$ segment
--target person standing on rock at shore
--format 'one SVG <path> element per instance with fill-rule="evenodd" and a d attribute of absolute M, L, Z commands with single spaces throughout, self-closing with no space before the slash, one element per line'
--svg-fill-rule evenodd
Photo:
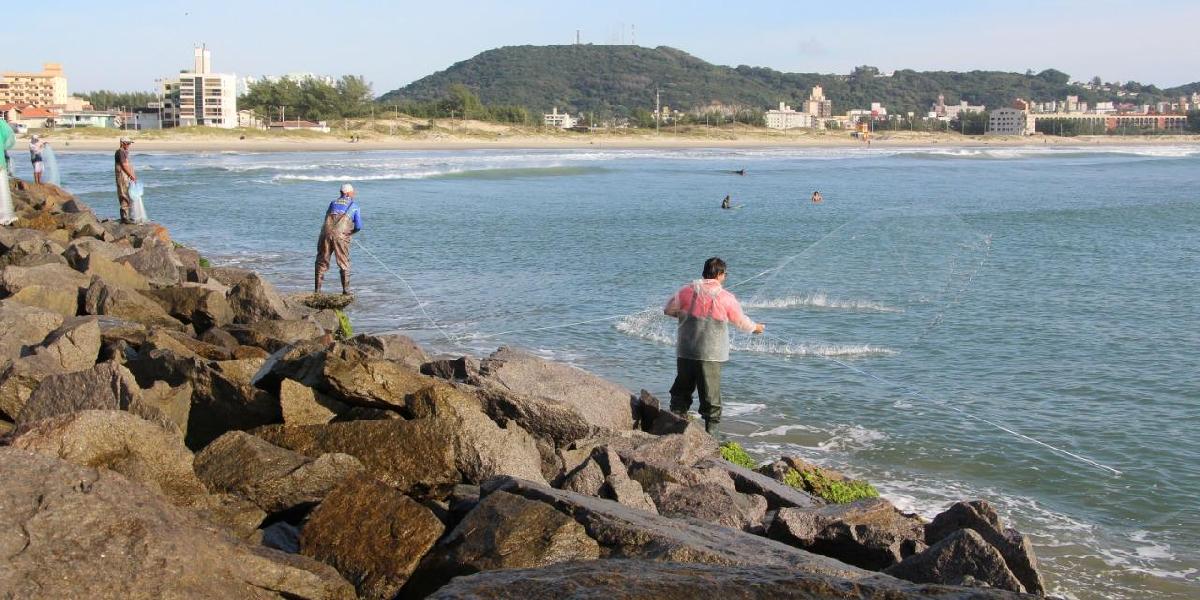
<path fill-rule="evenodd" d="M 41 184 L 45 166 L 45 162 L 42 153 L 47 143 L 37 135 L 32 135 L 29 144 L 30 157 L 33 169 L 34 181 L 37 184 Z"/>
<path fill-rule="evenodd" d="M 699 411 L 705 422 L 705 429 L 711 435 L 717 437 L 721 415 L 720 376 L 722 363 L 728 361 L 729 347 L 729 323 L 733 324 L 742 331 L 762 334 L 764 326 L 755 322 L 744 314 L 740 304 L 733 294 L 722 287 L 726 277 L 726 263 L 717 256 L 705 261 L 701 279 L 686 284 L 671 297 L 664 308 L 664 314 L 678 319 L 677 346 L 677 376 L 670 390 L 670 411 L 684 417 L 691 406 L 693 392 L 699 391 Z"/>
<path fill-rule="evenodd" d="M 362 230 L 361 212 L 354 200 L 356 193 L 352 185 L 344 184 L 341 188 L 339 198 L 331 202 L 327 210 L 318 243 L 318 251 L 315 268 L 315 281 L 314 294 L 320 294 L 324 275 L 329 267 L 329 256 L 333 255 L 339 268 L 343 295 L 349 295 L 350 247 L 350 236 Z"/>
<path fill-rule="evenodd" d="M 135 173 L 129 157 L 129 148 L 134 141 L 126 137 L 122 137 L 119 142 L 120 146 L 115 153 L 115 176 L 120 212 L 120 223 L 133 223 L 130 213 L 132 205 L 132 200 L 129 193 L 130 184 L 137 181 Z"/>

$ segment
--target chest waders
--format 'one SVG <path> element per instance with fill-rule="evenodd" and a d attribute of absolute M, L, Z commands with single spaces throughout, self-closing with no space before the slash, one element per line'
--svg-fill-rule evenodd
<path fill-rule="evenodd" d="M 353 207 L 352 202 L 344 212 L 339 214 L 331 212 L 326 214 L 318 242 L 317 255 L 315 267 L 315 293 L 320 293 L 324 275 L 329 267 L 329 257 L 333 256 L 339 268 L 343 294 L 349 294 L 350 248 L 350 230 L 353 226 L 350 214 Z"/>

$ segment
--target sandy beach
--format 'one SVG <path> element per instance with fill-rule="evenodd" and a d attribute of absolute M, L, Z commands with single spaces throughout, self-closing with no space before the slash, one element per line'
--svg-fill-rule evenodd
<path fill-rule="evenodd" d="M 868 147 L 867 143 L 842 131 L 779 131 L 743 126 L 722 128 L 697 126 L 663 129 L 657 133 L 651 130 L 616 130 L 579 133 L 482 122 L 445 119 L 430 123 L 408 119 L 400 121 L 380 121 L 347 130 L 338 129 L 330 133 L 285 131 L 189 129 L 136 132 L 113 130 L 46 130 L 39 133 L 62 150 L 96 151 L 113 149 L 122 135 L 133 138 L 139 151 L 182 152 L 286 152 L 398 150 L 630 148 L 635 149 L 822 147 Z M 1200 136 L 1190 135 L 1056 137 L 1039 135 L 1024 137 L 994 136 L 966 136 L 951 132 L 879 131 L 872 135 L 869 147 L 972 147 L 1165 145 L 1200 144 Z"/>

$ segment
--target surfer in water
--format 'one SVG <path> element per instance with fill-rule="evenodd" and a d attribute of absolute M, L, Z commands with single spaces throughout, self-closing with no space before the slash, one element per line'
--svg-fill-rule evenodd
<path fill-rule="evenodd" d="M 341 185 L 340 197 L 331 202 L 327 210 L 318 242 L 318 251 L 315 267 L 315 281 L 314 294 L 320 294 L 324 275 L 329 267 L 329 257 L 333 255 L 339 268 L 343 295 L 349 295 L 350 247 L 350 236 L 362 230 L 362 223 L 360 211 L 354 200 L 356 194 L 352 184 Z"/>
<path fill-rule="evenodd" d="M 823 199 L 819 191 L 814 191 L 811 198 L 812 203 L 816 204 L 821 203 Z"/>
<path fill-rule="evenodd" d="M 721 209 L 730 209 L 732 208 L 730 196 L 726 195 L 723 200 L 721 204 Z"/>
<path fill-rule="evenodd" d="M 739 170 L 734 170 L 733 173 L 739 175 L 739 176 L 743 176 L 747 173 L 745 169 L 741 169 Z"/>

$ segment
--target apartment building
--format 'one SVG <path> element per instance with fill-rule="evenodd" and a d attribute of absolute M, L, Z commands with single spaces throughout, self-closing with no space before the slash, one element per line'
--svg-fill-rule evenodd
<path fill-rule="evenodd" d="M 162 82 L 163 113 L 162 127 L 206 126 L 224 128 L 234 128 L 238 126 L 237 104 L 237 77 L 232 74 L 213 73 L 211 67 L 211 51 L 203 47 L 194 49 L 193 69 L 181 71 L 177 77 Z"/>
<path fill-rule="evenodd" d="M 543 113 L 543 125 L 563 129 L 569 129 L 577 126 L 578 120 L 570 116 L 569 113 L 559 113 L 555 106 L 550 113 Z"/>
<path fill-rule="evenodd" d="M 0 104 L 30 105 L 44 107 L 65 105 L 68 101 L 67 80 L 60 63 L 44 63 L 42 73 L 17 72 L 13 71 L 0 73 Z"/>
<path fill-rule="evenodd" d="M 1027 110 L 1006 107 L 995 109 L 990 112 L 987 135 L 1000 135 L 1017 136 L 1032 135 L 1035 131 L 1035 117 Z"/>
<path fill-rule="evenodd" d="M 797 111 L 792 108 L 783 102 L 780 102 L 778 109 L 773 110 L 769 110 L 764 113 L 764 121 L 767 128 L 782 130 L 797 128 L 807 128 L 812 127 L 813 123 L 812 115 L 809 113 Z"/>

